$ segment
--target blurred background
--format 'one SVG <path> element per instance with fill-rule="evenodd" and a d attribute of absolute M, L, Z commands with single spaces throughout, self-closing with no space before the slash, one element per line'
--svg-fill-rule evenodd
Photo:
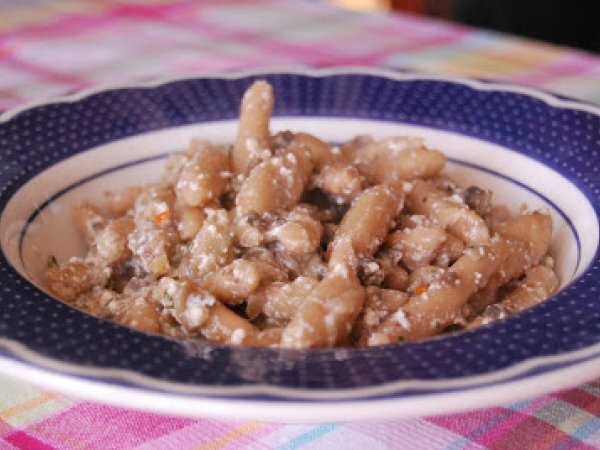
<path fill-rule="evenodd" d="M 467 76 L 533 87 L 600 105 L 600 0 L 0 0 L 0 111 L 99 86 L 262 67 L 298 66 L 321 67 L 370 66 L 414 71 L 437 76 Z M 0 448 L 62 449 L 151 448 L 276 448 L 389 448 L 398 445 L 489 448 L 600 448 L 600 379 L 575 389 L 496 408 L 461 414 L 404 421 L 377 421 L 361 424 L 292 425 L 243 422 L 191 420 L 112 407 L 43 391 L 32 385 L 0 376 Z M 584 131 L 578 140 L 590 140 L 589 155 L 574 153 L 568 135 L 550 119 L 536 148 L 540 159 L 554 157 L 555 151 L 571 162 L 560 171 L 580 177 L 576 167 L 600 168 L 591 143 L 597 137 Z M 0 157 L 0 178 L 17 176 L 70 150 L 60 143 L 29 168 L 16 156 L 19 148 L 28 148 L 28 138 Z M 522 146 L 537 140 L 527 122 L 536 115 L 537 109 L 515 111 L 524 116 L 523 129 L 505 130 L 500 122 L 486 122 L 491 140 L 510 132 Z M 454 113 L 464 105 L 444 103 L 435 109 L 454 125 Z M 95 128 L 111 136 L 113 126 L 100 114 L 92 116 Z M 482 114 L 471 108 L 475 117 L 494 117 L 494 101 L 481 101 Z M 31 142 L 51 148 L 36 129 L 31 128 Z M 14 145 L 7 126 L 0 138 L 0 148 Z M 189 106 L 187 97 L 181 105 L 169 102 L 168 114 Z M 581 182 L 598 192 L 598 171 L 592 179 Z M 160 108 L 161 98 L 134 107 Z M 430 92 L 428 98 L 440 98 L 440 92 Z M 60 129 L 61 124 L 52 122 L 47 127 Z M 123 124 L 133 123 L 124 115 Z M 414 103 L 419 115 L 422 105 Z"/>
<path fill-rule="evenodd" d="M 351 9 L 366 11 L 391 11 L 396 10 L 445 19 L 481 28 L 486 28 L 494 30 L 537 39 L 552 43 L 574 47 L 594 52 L 600 52 L 600 0 L 330 0 L 334 4 Z"/>
<path fill-rule="evenodd" d="M 360 65 L 387 67 L 498 80 L 532 86 L 600 104 L 600 0 L 0 0 L 0 109 L 11 107 L 31 99 L 45 98 L 100 84 L 159 77 L 166 73 L 192 73 L 281 65 L 334 66 Z"/>

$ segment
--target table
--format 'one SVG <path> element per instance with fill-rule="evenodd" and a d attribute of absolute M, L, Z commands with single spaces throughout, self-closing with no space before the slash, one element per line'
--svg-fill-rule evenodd
<path fill-rule="evenodd" d="M 0 110 L 100 84 L 145 79 L 176 73 L 186 74 L 257 66 L 292 65 L 375 65 L 496 79 L 530 85 L 600 104 L 600 56 L 408 15 L 368 15 L 343 11 L 316 1 L 257 0 L 253 2 L 208 0 L 193 2 L 173 0 L 3 0 L 0 4 Z M 401 420 L 342 424 L 302 425 L 186 419 L 153 414 L 87 402 L 44 391 L 12 379 L 0 378 L 0 442 L 3 448 L 51 449 L 202 448 L 251 448 L 256 449 L 361 448 L 592 448 L 600 446 L 600 379 L 577 388 L 490 409 L 443 416 Z"/>

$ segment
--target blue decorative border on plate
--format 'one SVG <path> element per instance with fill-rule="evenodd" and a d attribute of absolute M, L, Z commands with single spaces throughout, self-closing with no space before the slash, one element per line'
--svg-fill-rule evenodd
<path fill-rule="evenodd" d="M 85 315 L 53 299 L 21 278 L 1 254 L 0 259 L 0 335 L 4 357 L 32 362 L 31 353 L 40 357 L 37 363 L 48 369 L 77 373 L 88 378 L 123 385 L 174 392 L 197 389 L 203 395 L 279 400 L 336 398 L 333 392 L 347 392 L 346 398 L 369 398 L 431 394 L 443 390 L 461 389 L 527 377 L 600 356 L 600 304 L 597 297 L 600 271 L 597 252 L 593 263 L 582 277 L 549 301 L 514 318 L 482 328 L 430 340 L 399 345 L 362 349 L 299 351 L 267 349 L 243 349 L 201 344 L 195 357 L 178 342 L 163 337 L 151 336 Z M 266 78 L 278 93 L 275 116 L 329 116 L 386 120 L 447 130 L 505 146 L 539 161 L 569 178 L 585 195 L 599 215 L 600 116 L 595 108 L 518 88 L 472 81 L 361 70 L 345 72 L 308 70 L 301 73 L 275 73 L 177 80 L 148 87 L 116 88 L 28 109 L 0 117 L 0 206 L 3 210 L 13 194 L 29 179 L 55 163 L 87 149 L 118 139 L 166 127 L 235 118 L 243 90 L 256 78 Z"/>

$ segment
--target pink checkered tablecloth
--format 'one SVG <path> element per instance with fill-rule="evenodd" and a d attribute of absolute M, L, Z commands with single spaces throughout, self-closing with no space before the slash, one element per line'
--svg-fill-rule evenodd
<path fill-rule="evenodd" d="M 599 56 L 507 36 L 409 16 L 367 15 L 343 11 L 317 1 L 241 0 L 225 1 L 131 0 L 0 0 L 0 110 L 99 84 L 154 78 L 172 74 L 279 65 L 376 65 L 497 79 L 530 85 L 600 104 L 600 60 Z M 600 380 L 570 390 L 490 409 L 438 417 L 364 423 L 304 425 L 186 419 L 134 411 L 87 402 L 44 391 L 12 379 L 0 378 L 0 447 L 36 449 L 220 448 L 287 449 L 329 448 L 358 449 L 397 448 L 600 448 Z"/>

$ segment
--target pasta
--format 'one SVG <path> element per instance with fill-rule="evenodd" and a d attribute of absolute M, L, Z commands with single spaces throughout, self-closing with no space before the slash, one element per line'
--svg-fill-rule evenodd
<path fill-rule="evenodd" d="M 552 235 L 551 215 L 541 211 L 515 212 L 492 202 L 492 192 L 477 186 L 463 186 L 444 175 L 445 157 L 441 152 L 427 148 L 421 138 L 392 137 L 377 141 L 363 135 L 336 146 L 305 132 L 269 132 L 274 100 L 272 86 L 260 80 L 249 87 L 242 99 L 237 136 L 231 147 L 194 139 L 187 150 L 170 156 L 160 181 L 109 194 L 106 206 L 84 202 L 74 209 L 73 222 L 88 247 L 88 254 L 60 262 L 48 256 L 47 287 L 54 296 L 86 312 L 139 330 L 184 339 L 200 339 L 219 344 L 267 347 L 310 348 L 383 345 L 425 338 L 458 329 L 470 329 L 512 316 L 554 295 L 560 284 L 548 252 Z"/>
<path fill-rule="evenodd" d="M 235 174 L 245 174 L 259 162 L 271 156 L 271 152 L 268 144 L 269 138 L 269 123 L 274 101 L 272 88 L 267 82 L 257 81 L 245 92 L 240 109 L 240 123 L 235 144 L 231 153 L 232 166 Z"/>

